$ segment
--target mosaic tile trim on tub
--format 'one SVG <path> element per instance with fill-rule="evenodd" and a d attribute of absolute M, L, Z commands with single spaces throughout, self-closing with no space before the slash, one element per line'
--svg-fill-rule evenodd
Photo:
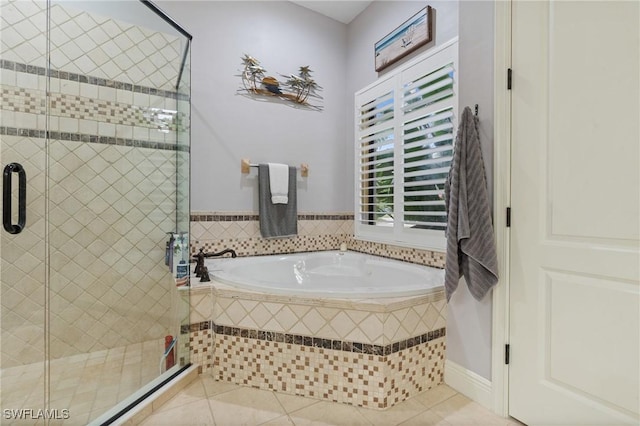
<path fill-rule="evenodd" d="M 187 325 L 182 325 L 180 334 L 192 333 L 193 337 L 214 332 L 216 336 L 225 336 L 238 337 L 273 342 L 293 344 L 302 346 L 335 350 L 339 351 L 369 355 L 391 355 L 401 351 L 446 336 L 446 327 L 383 346 L 360 342 L 346 341 L 335 339 L 327 339 L 310 336 L 242 328 L 217 325 L 209 321 Z"/>
<path fill-rule="evenodd" d="M 442 292 L 418 297 L 395 299 L 390 303 L 368 301 L 323 301 L 307 300 L 283 302 L 273 296 L 254 293 L 255 297 L 266 300 L 250 300 L 250 294 L 243 295 L 212 288 L 193 288 L 191 302 L 199 317 L 219 318 L 230 325 L 207 319 L 183 327 L 181 333 L 190 333 L 191 339 L 192 361 L 200 364 L 202 372 L 210 373 L 218 380 L 254 387 L 378 409 L 384 409 L 441 383 L 443 378 L 445 328 L 443 315 L 437 312 L 445 306 Z M 354 320 L 353 324 L 342 331 L 346 338 L 331 338 L 321 337 L 335 320 L 342 324 Z M 232 324 L 254 323 L 259 325 L 267 309 L 273 317 L 262 327 L 248 327 Z M 306 324 L 310 331 L 320 327 L 316 334 L 303 334 L 294 332 Z M 292 331 L 272 331 L 270 327 Z M 347 338 L 358 335 L 363 340 Z M 213 311 L 206 307 L 210 304 L 214 306 Z"/>
<path fill-rule="evenodd" d="M 190 362 L 195 365 L 198 365 L 198 371 L 200 374 L 205 373 L 209 373 L 212 371 L 214 359 L 213 352 L 213 330 L 209 328 L 190 331 L 188 333 L 184 333 L 184 326 L 180 336 L 188 336 L 188 343 L 184 343 L 188 348 L 190 355 Z M 182 358 L 183 359 L 180 360 L 183 366 L 186 360 Z"/>
<path fill-rule="evenodd" d="M 269 390 L 370 408 L 385 409 L 408 398 L 442 383 L 445 347 L 444 336 L 389 355 L 376 355 L 305 346 L 296 344 L 215 334 L 214 338 L 215 346 L 215 358 L 212 375 L 217 380 Z"/>

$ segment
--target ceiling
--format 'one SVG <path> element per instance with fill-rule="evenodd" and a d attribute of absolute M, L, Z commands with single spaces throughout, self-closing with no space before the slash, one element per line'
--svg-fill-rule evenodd
<path fill-rule="evenodd" d="M 303 1 L 293 1 L 291 2 L 314 11 L 346 24 L 350 23 L 356 16 L 372 3 L 372 1 Z"/>

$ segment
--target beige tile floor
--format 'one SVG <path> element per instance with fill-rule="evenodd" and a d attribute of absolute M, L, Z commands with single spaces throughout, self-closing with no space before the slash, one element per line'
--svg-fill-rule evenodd
<path fill-rule="evenodd" d="M 485 408 L 463 396 L 444 384 L 425 392 L 384 411 L 369 409 L 234 385 L 214 380 L 211 376 L 202 375 L 140 424 L 144 426 L 172 425 L 176 426 L 199 425 L 231 426 L 242 425 L 250 426 L 257 425 L 273 426 L 306 425 L 342 425 L 347 426 L 368 425 L 385 426 L 472 425 L 495 426 L 522 425 L 513 419 L 505 419 L 495 415 Z"/>
<path fill-rule="evenodd" d="M 159 376 L 159 363 L 164 347 L 164 339 L 160 339 L 52 360 L 50 364 L 50 407 L 60 410 L 69 409 L 69 419 L 54 423 L 68 425 L 85 425 L 136 391 L 142 386 Z M 8 368 L 0 370 L 0 408 L 5 409 L 36 409 L 43 408 L 44 392 L 44 362 Z M 12 421 L 3 417 L 0 422 L 3 426 L 13 424 L 26 424 L 25 421 Z"/>

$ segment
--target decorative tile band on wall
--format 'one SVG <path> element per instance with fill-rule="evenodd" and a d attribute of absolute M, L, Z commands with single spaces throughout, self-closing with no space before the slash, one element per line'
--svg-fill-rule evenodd
<path fill-rule="evenodd" d="M 264 255 L 278 253 L 290 253 L 310 251 L 331 250 L 339 247 L 341 243 L 349 241 L 352 237 L 353 215 L 349 213 L 339 213 L 323 214 L 303 213 L 298 215 L 298 235 L 292 238 L 276 239 L 265 239 L 261 237 L 259 227 L 258 214 L 251 212 L 224 213 L 210 212 L 193 212 L 191 216 L 191 250 L 194 255 L 201 247 L 206 251 L 217 251 L 230 247 L 234 249 L 239 256 L 247 256 Z"/>
<path fill-rule="evenodd" d="M 106 89 L 102 99 L 74 94 L 58 93 L 48 93 L 43 90 L 3 85 L 0 94 L 0 100 L 4 111 L 27 114 L 26 118 L 5 117 L 1 123 L 8 127 L 26 127 L 30 129 L 36 127 L 37 117 L 47 114 L 55 119 L 50 122 L 48 130 L 62 133 L 77 134 L 83 126 L 96 132 L 101 129 L 102 137 L 113 137 L 117 136 L 121 139 L 133 139 L 133 135 L 142 135 L 141 139 L 151 139 L 156 142 L 176 143 L 176 131 L 184 132 L 185 113 L 177 111 L 176 100 L 158 98 L 153 107 L 149 107 L 150 100 L 138 100 L 142 105 L 132 104 L 133 98 L 126 102 L 117 102 L 116 89 Z M 18 120 L 29 120 L 33 123 L 31 127 L 22 125 Z M 158 132 L 148 133 L 154 130 Z"/>
<path fill-rule="evenodd" d="M 239 256 L 248 256 L 329 250 L 337 250 L 342 243 L 347 243 L 348 249 L 364 253 L 439 268 L 445 268 L 445 253 L 408 247 L 401 247 L 388 244 L 357 240 L 353 237 L 353 213 L 304 213 L 298 215 L 299 235 L 293 238 L 277 239 L 265 239 L 260 236 L 258 215 L 251 212 L 224 213 L 218 212 L 194 212 L 191 216 L 191 251 L 194 255 L 201 247 L 206 251 L 219 251 L 225 248 L 233 248 Z"/>
<path fill-rule="evenodd" d="M 206 252 L 215 251 L 219 251 L 225 248 L 233 248 L 236 252 L 238 256 L 258 256 L 276 254 L 283 254 L 315 251 L 334 250 L 338 248 L 342 242 L 346 242 L 350 240 L 350 234 L 340 234 L 336 235 L 310 236 L 300 236 L 281 240 L 257 238 L 241 239 L 225 239 L 214 241 L 208 241 L 202 242 L 197 240 L 192 242 L 191 248 L 192 254 L 196 254 L 201 247 Z"/>
<path fill-rule="evenodd" d="M 30 129 L 0 126 L 0 135 L 13 136 L 18 136 L 34 138 L 81 142 L 141 148 L 145 148 L 159 150 L 165 150 L 186 152 L 190 152 L 190 147 L 182 145 L 144 140 L 129 139 L 86 134 Z"/>
<path fill-rule="evenodd" d="M 47 68 L 23 63 L 0 59 L 0 69 L 4 69 L 29 74 L 43 76 L 48 76 L 52 78 L 77 82 L 92 85 L 106 87 L 138 93 L 146 94 L 175 99 L 188 101 L 190 95 L 168 90 L 164 90 L 152 87 L 144 86 L 92 76 L 53 69 L 49 69 L 47 73 Z"/>
<path fill-rule="evenodd" d="M 407 247 L 403 247 L 387 244 L 353 239 L 349 244 L 349 249 L 355 251 L 366 253 L 417 264 L 443 269 L 445 267 L 446 253 Z"/>
<path fill-rule="evenodd" d="M 259 221 L 259 214 L 192 214 L 190 220 L 193 222 L 218 222 L 222 221 L 224 222 L 231 221 L 229 222 L 242 221 Z M 354 216 L 353 214 L 298 214 L 298 220 L 353 220 Z"/>

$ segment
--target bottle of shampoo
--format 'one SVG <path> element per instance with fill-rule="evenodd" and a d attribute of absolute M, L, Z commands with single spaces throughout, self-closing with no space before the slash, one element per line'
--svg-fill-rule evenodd
<path fill-rule="evenodd" d="M 185 242 L 185 233 L 181 233 L 177 234 L 177 235 L 174 243 L 175 247 L 173 251 L 173 267 L 172 269 L 174 277 L 178 278 L 182 278 L 189 275 L 189 265 L 187 260 L 188 252 L 188 248 Z"/>
<path fill-rule="evenodd" d="M 176 285 L 180 287 L 188 285 L 189 273 L 189 265 L 186 259 L 186 256 L 188 252 L 185 243 L 185 233 L 180 233 L 176 242 L 176 250 L 174 254 L 174 259 L 175 267 L 174 276 L 176 281 Z"/>
<path fill-rule="evenodd" d="M 174 247 L 172 251 L 172 257 L 173 255 L 172 264 L 172 273 L 174 277 L 177 277 L 177 267 L 182 257 L 182 235 L 177 233 L 174 242 Z"/>
<path fill-rule="evenodd" d="M 177 265 L 176 272 L 176 278 L 178 279 L 186 277 L 189 273 L 189 267 L 185 260 L 181 259 Z"/>

